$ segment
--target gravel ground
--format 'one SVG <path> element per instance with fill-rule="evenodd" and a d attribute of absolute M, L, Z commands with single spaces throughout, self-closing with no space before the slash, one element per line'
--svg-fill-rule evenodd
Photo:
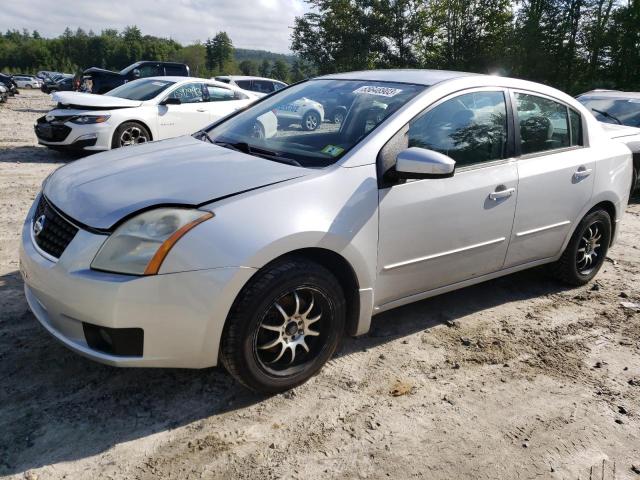
<path fill-rule="evenodd" d="M 391 311 L 374 318 L 371 334 L 359 339 L 346 338 L 335 358 L 309 383 L 282 395 L 263 397 L 246 392 L 220 368 L 199 371 L 116 369 L 88 361 L 66 350 L 41 328 L 27 308 L 18 271 L 18 241 L 22 221 L 46 174 L 73 159 L 37 146 L 32 128 L 34 120 L 48 110 L 49 98 L 38 92 L 25 92 L 0 108 L 0 474 L 11 478 L 48 479 L 69 478 L 150 479 L 311 478 L 548 479 L 640 479 L 640 314 L 621 306 L 622 301 L 640 301 L 639 205 L 629 205 L 619 240 L 595 283 L 573 290 L 550 280 L 539 270 L 521 273 Z"/>

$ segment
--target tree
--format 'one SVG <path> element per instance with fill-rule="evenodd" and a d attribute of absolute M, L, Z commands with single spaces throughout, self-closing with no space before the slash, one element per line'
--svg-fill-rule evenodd
<path fill-rule="evenodd" d="M 271 65 L 269 61 L 267 59 L 263 59 L 263 60 L 259 68 L 259 72 L 260 76 L 264 77 L 268 77 L 271 73 Z"/>
<path fill-rule="evenodd" d="M 207 68 L 211 71 L 217 71 L 217 73 L 223 73 L 226 64 L 232 60 L 234 51 L 232 42 L 226 32 L 218 32 L 213 39 L 208 39 L 206 43 L 206 62 Z"/>
<path fill-rule="evenodd" d="M 271 77 L 283 81 L 287 81 L 289 74 L 289 68 L 287 64 L 282 60 L 278 59 L 275 62 L 273 67 L 271 71 Z"/>
<path fill-rule="evenodd" d="M 256 62 L 252 60 L 244 60 L 239 63 L 239 68 L 243 75 L 252 76 L 256 76 L 258 72 L 258 66 Z"/>

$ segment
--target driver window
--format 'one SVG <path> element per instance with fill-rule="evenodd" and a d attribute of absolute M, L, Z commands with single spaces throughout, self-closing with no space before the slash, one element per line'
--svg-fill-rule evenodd
<path fill-rule="evenodd" d="M 422 114 L 409 123 L 409 147 L 418 147 L 433 150 L 444 154 L 455 160 L 458 167 L 472 165 L 484 162 L 505 159 L 507 154 L 507 113 L 504 92 L 475 92 L 462 95 L 446 101 Z"/>
<path fill-rule="evenodd" d="M 175 98 L 179 99 L 183 103 L 197 103 L 204 102 L 204 98 L 202 84 L 198 83 L 189 83 L 184 85 L 183 85 L 175 90 L 170 94 L 169 98 Z"/>
<path fill-rule="evenodd" d="M 139 78 L 142 78 L 156 76 L 162 76 L 163 74 L 162 70 L 160 66 L 155 64 L 146 64 L 141 66 L 137 69 L 139 72 Z"/>

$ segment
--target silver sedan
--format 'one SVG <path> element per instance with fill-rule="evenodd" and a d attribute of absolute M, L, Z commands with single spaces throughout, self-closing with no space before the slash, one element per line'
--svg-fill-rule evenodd
<path fill-rule="evenodd" d="M 204 368 L 222 363 L 232 375 L 249 388 L 263 392 L 283 391 L 307 380 L 333 355 L 343 334 L 365 335 L 374 315 L 405 304 L 545 263 L 556 277 L 572 285 L 582 285 L 595 277 L 615 239 L 628 197 L 632 174 L 631 153 L 624 143 L 611 139 L 592 115 L 572 97 L 550 87 L 514 79 L 440 71 L 387 70 L 330 75 L 293 85 L 192 135 L 104 153 L 63 166 L 47 178 L 26 219 L 22 235 L 21 264 L 27 301 L 39 322 L 56 338 L 81 355 L 115 366 Z M 284 105 L 304 100 L 329 104 L 336 97 L 353 99 L 341 124 L 324 122 L 315 130 L 279 126 L 276 134 L 268 138 L 255 134 L 258 119 Z"/>

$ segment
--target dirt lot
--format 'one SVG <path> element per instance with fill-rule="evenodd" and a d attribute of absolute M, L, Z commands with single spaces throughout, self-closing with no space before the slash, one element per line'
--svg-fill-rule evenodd
<path fill-rule="evenodd" d="M 345 339 L 339 353 L 317 377 L 295 391 L 267 398 L 247 393 L 220 368 L 201 371 L 116 369 L 93 363 L 68 351 L 42 330 L 27 308 L 18 271 L 18 243 L 21 224 L 42 180 L 49 172 L 72 159 L 37 146 L 31 125 L 47 109 L 49 98 L 38 91 L 21 95 L 0 108 L 0 476 L 35 479 L 265 478 L 594 479 L 640 479 L 640 315 L 621 306 L 621 301 L 640 301 L 640 205 L 629 206 L 620 237 L 596 283 L 580 289 L 567 289 L 538 271 L 521 273 L 376 316 L 371 333 L 362 339 Z"/>

